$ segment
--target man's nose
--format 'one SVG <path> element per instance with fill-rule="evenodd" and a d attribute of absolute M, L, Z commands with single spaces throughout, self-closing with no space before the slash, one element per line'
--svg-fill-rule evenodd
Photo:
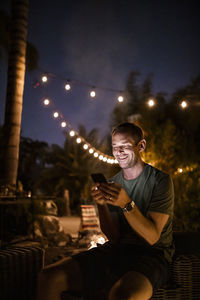
<path fill-rule="evenodd" d="M 122 153 L 120 152 L 124 152 L 124 147 L 123 146 L 119 146 L 118 149 L 119 150 L 116 152 Z"/>

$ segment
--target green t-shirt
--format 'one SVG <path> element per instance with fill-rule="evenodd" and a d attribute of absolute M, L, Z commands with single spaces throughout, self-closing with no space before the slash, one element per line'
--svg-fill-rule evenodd
<path fill-rule="evenodd" d="M 169 175 L 161 171 L 150 165 L 145 164 L 144 168 L 142 172 L 137 178 L 130 180 L 124 179 L 122 170 L 110 179 L 110 180 L 120 184 L 126 191 L 129 196 L 135 203 L 145 217 L 149 211 L 159 212 L 161 213 L 168 214 L 169 216 L 168 220 L 162 231 L 160 238 L 157 243 L 152 246 L 153 247 L 164 251 L 164 254 L 167 260 L 170 261 L 174 253 L 173 237 L 172 230 L 172 224 L 174 204 L 174 190 L 172 181 Z M 120 226 L 120 242 L 130 244 L 143 245 L 147 243 L 144 239 L 139 236 L 130 226 L 125 217 L 120 207 L 109 205 L 110 212 L 117 213 Z"/>

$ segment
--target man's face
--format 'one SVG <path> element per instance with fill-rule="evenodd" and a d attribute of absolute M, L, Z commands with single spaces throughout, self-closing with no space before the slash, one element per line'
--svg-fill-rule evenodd
<path fill-rule="evenodd" d="M 118 162 L 120 166 L 122 169 L 126 169 L 134 167 L 138 161 L 138 160 L 140 156 L 138 148 L 138 145 L 136 145 L 134 140 L 129 134 L 123 133 L 117 133 L 112 136 L 112 148 L 113 154 L 115 158 Z"/>

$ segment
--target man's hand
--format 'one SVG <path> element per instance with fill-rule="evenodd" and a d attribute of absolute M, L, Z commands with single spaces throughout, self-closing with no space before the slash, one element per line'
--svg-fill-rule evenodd
<path fill-rule="evenodd" d="M 122 188 L 120 184 L 115 183 L 111 183 L 105 184 L 107 183 L 101 183 L 98 188 L 103 194 L 105 199 L 106 203 L 123 208 L 131 201 L 130 197 L 129 197 L 124 189 L 125 188 Z"/>
<path fill-rule="evenodd" d="M 105 205 L 106 203 L 106 199 L 104 194 L 100 189 L 100 183 L 96 183 L 92 185 L 91 192 L 92 197 L 95 202 L 99 205 Z"/>

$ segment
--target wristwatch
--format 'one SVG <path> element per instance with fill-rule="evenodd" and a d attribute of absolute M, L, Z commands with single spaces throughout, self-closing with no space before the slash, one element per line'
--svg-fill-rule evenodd
<path fill-rule="evenodd" d="M 129 212 L 134 209 L 135 205 L 135 202 L 133 200 L 130 202 L 123 208 L 122 209 L 123 212 Z"/>

